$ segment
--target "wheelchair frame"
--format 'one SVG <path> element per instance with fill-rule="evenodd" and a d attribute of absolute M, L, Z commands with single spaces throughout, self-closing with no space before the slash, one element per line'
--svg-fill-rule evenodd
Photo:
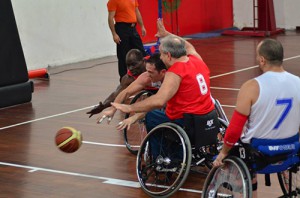
<path fill-rule="evenodd" d="M 222 140 L 219 140 L 218 144 L 204 146 L 197 150 L 192 148 L 189 138 L 183 128 L 176 124 L 169 122 L 158 125 L 150 131 L 141 144 L 137 157 L 136 169 L 139 182 L 145 193 L 152 197 L 168 197 L 175 193 L 184 183 L 190 171 L 192 165 L 198 166 L 205 165 L 210 169 L 215 156 L 218 153 L 222 146 Z M 229 124 L 219 117 L 219 121 L 221 125 L 219 132 L 224 136 L 225 130 Z M 211 154 L 209 152 L 214 148 L 215 152 Z M 153 142 L 160 142 L 154 146 Z M 192 158 L 197 155 L 199 157 Z"/>
<path fill-rule="evenodd" d="M 300 193 L 298 180 L 299 180 L 297 173 L 299 169 L 300 162 L 299 161 L 299 147 L 295 146 L 296 149 L 284 153 L 276 154 L 269 152 L 259 150 L 255 150 L 250 146 L 243 147 L 243 144 L 237 144 L 234 149 L 239 153 L 231 152 L 224 160 L 224 165 L 220 167 L 216 167 L 212 169 L 207 178 L 204 185 L 203 189 L 202 198 L 208 198 L 215 197 L 219 194 L 226 194 L 226 197 L 230 197 L 230 193 L 233 193 L 233 189 L 231 192 L 228 190 L 224 193 L 222 182 L 223 177 L 220 176 L 221 170 L 229 166 L 232 166 L 232 170 L 239 170 L 240 179 L 243 185 L 243 191 L 239 193 L 245 198 L 252 198 L 252 186 L 251 181 L 254 174 L 266 174 L 268 177 L 270 173 L 276 173 L 277 175 L 280 186 L 283 193 L 282 197 L 297 197 Z M 291 162 L 287 166 L 283 165 L 287 162 Z M 281 166 L 287 169 L 286 170 L 282 170 Z M 285 146 L 289 145 L 293 145 L 293 143 L 289 144 L 285 144 Z M 229 184 L 227 185 L 233 186 L 233 184 Z M 226 179 L 223 181 L 227 183 Z"/>

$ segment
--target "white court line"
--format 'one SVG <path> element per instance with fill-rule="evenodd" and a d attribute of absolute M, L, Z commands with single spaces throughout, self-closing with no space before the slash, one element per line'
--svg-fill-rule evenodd
<path fill-rule="evenodd" d="M 119 144 L 114 144 L 102 143 L 96 142 L 86 141 L 82 141 L 82 143 L 96 145 L 101 146 L 116 147 L 127 147 L 123 144 L 121 145 Z M 137 145 L 131 145 L 131 147 L 139 148 L 141 146 Z"/>
<path fill-rule="evenodd" d="M 0 162 L 0 165 L 15 167 L 27 169 L 29 169 L 28 173 L 33 173 L 39 171 L 49 172 L 53 173 L 60 174 L 75 176 L 88 178 L 100 180 L 105 180 L 101 183 L 111 184 L 121 186 L 136 188 L 140 188 L 140 186 L 139 182 L 126 180 L 112 178 L 106 177 L 97 176 L 93 175 L 83 174 L 74 172 L 64 171 L 52 169 L 37 167 L 23 165 L 10 163 L 2 162 Z M 202 193 L 202 191 L 191 189 L 184 188 L 180 188 L 181 191 L 185 191 L 198 193 Z"/>
<path fill-rule="evenodd" d="M 96 145 L 103 146 L 118 147 L 127 147 L 123 144 L 124 145 L 116 144 L 112 144 L 104 143 L 94 142 L 86 141 L 82 141 L 83 143 L 88 144 Z"/>
<path fill-rule="evenodd" d="M 256 68 L 259 66 L 257 65 L 249 67 L 243 69 L 237 70 L 230 72 L 214 76 L 211 76 L 210 79 L 211 79 L 224 76 L 240 72 Z M 298 58 L 300 58 L 300 55 L 298 55 L 296 56 L 291 57 L 284 59 L 282 60 L 285 61 L 286 61 Z"/>
<path fill-rule="evenodd" d="M 225 90 L 238 91 L 241 89 L 233 88 L 229 88 L 215 87 L 209 87 L 212 89 Z M 222 104 L 221 106 L 223 106 Z"/>
<path fill-rule="evenodd" d="M 31 120 L 24 122 L 18 123 L 16 124 L 3 127 L 0 128 L 0 130 L 5 130 L 3 129 L 11 128 L 17 126 L 26 124 L 38 121 L 43 120 L 50 118 L 56 117 L 72 113 L 84 110 L 89 109 L 93 107 L 94 107 L 94 105 L 92 106 L 86 107 L 79 109 L 74 110 L 65 112 L 63 113 L 53 115 L 40 118 L 32 120 Z"/>
<path fill-rule="evenodd" d="M 231 105 L 221 105 L 222 107 L 235 108 L 237 106 Z"/>

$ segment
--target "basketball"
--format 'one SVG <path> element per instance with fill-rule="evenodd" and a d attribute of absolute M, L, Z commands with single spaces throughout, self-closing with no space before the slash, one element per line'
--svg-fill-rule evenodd
<path fill-rule="evenodd" d="M 58 148 L 62 151 L 66 153 L 72 153 L 78 150 L 80 147 L 82 143 L 82 136 L 81 132 L 71 127 L 64 127 L 57 131 L 55 138 L 55 142 Z"/>

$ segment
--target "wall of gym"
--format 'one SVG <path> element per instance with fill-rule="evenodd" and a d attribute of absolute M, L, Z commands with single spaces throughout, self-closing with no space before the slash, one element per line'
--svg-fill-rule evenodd
<path fill-rule="evenodd" d="M 294 29 L 298 26 L 300 26 L 300 14 L 299 10 L 300 6 L 300 1 L 298 0 L 273 0 L 276 23 L 277 28 L 286 28 L 284 29 L 290 30 Z M 253 27 L 253 0 L 233 0 L 234 25 L 235 26 L 239 28 L 246 27 Z"/>
<path fill-rule="evenodd" d="M 46 68 L 49 66 L 56 66 L 104 57 L 106 56 L 115 55 L 115 48 L 110 31 L 107 24 L 107 11 L 106 6 L 107 0 L 15 0 L 11 0 L 25 57 L 28 70 L 32 70 L 42 68 Z M 300 0 L 290 0 L 286 1 L 280 0 L 274 0 L 276 23 L 278 28 L 295 29 L 296 26 L 300 26 L 299 22 L 300 14 L 298 11 L 300 4 Z M 233 11 L 234 25 L 238 27 L 253 26 L 252 4 L 253 0 L 233 0 Z M 147 13 L 151 12 L 148 6 Z M 142 11 L 143 16 L 146 11 Z M 149 1 L 142 0 L 138 0 L 145 2 Z M 190 19 L 193 20 L 202 20 L 200 19 Z M 147 31 L 152 33 L 152 30 Z M 189 23 L 187 21 L 182 23 Z"/>

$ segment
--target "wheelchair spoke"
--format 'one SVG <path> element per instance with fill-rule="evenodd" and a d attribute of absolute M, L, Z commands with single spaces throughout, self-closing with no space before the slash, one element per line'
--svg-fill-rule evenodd
<path fill-rule="evenodd" d="M 205 182 L 202 197 L 237 197 L 246 198 L 251 197 L 252 189 L 251 181 L 251 177 L 249 172 L 245 164 L 239 158 L 235 157 L 231 157 L 224 160 L 224 165 L 220 167 L 213 169 L 209 174 Z"/>
<path fill-rule="evenodd" d="M 173 129 L 172 127 L 164 126 L 164 127 L 156 129 L 148 134 L 142 143 L 138 154 L 137 161 L 137 172 L 140 183 L 142 188 L 148 195 L 158 197 L 160 196 L 165 197 L 169 196 L 179 189 L 185 180 L 188 174 L 190 166 L 190 160 L 188 161 L 187 149 L 190 149 L 190 145 L 186 146 L 185 139 L 181 137 L 181 133 Z"/>

